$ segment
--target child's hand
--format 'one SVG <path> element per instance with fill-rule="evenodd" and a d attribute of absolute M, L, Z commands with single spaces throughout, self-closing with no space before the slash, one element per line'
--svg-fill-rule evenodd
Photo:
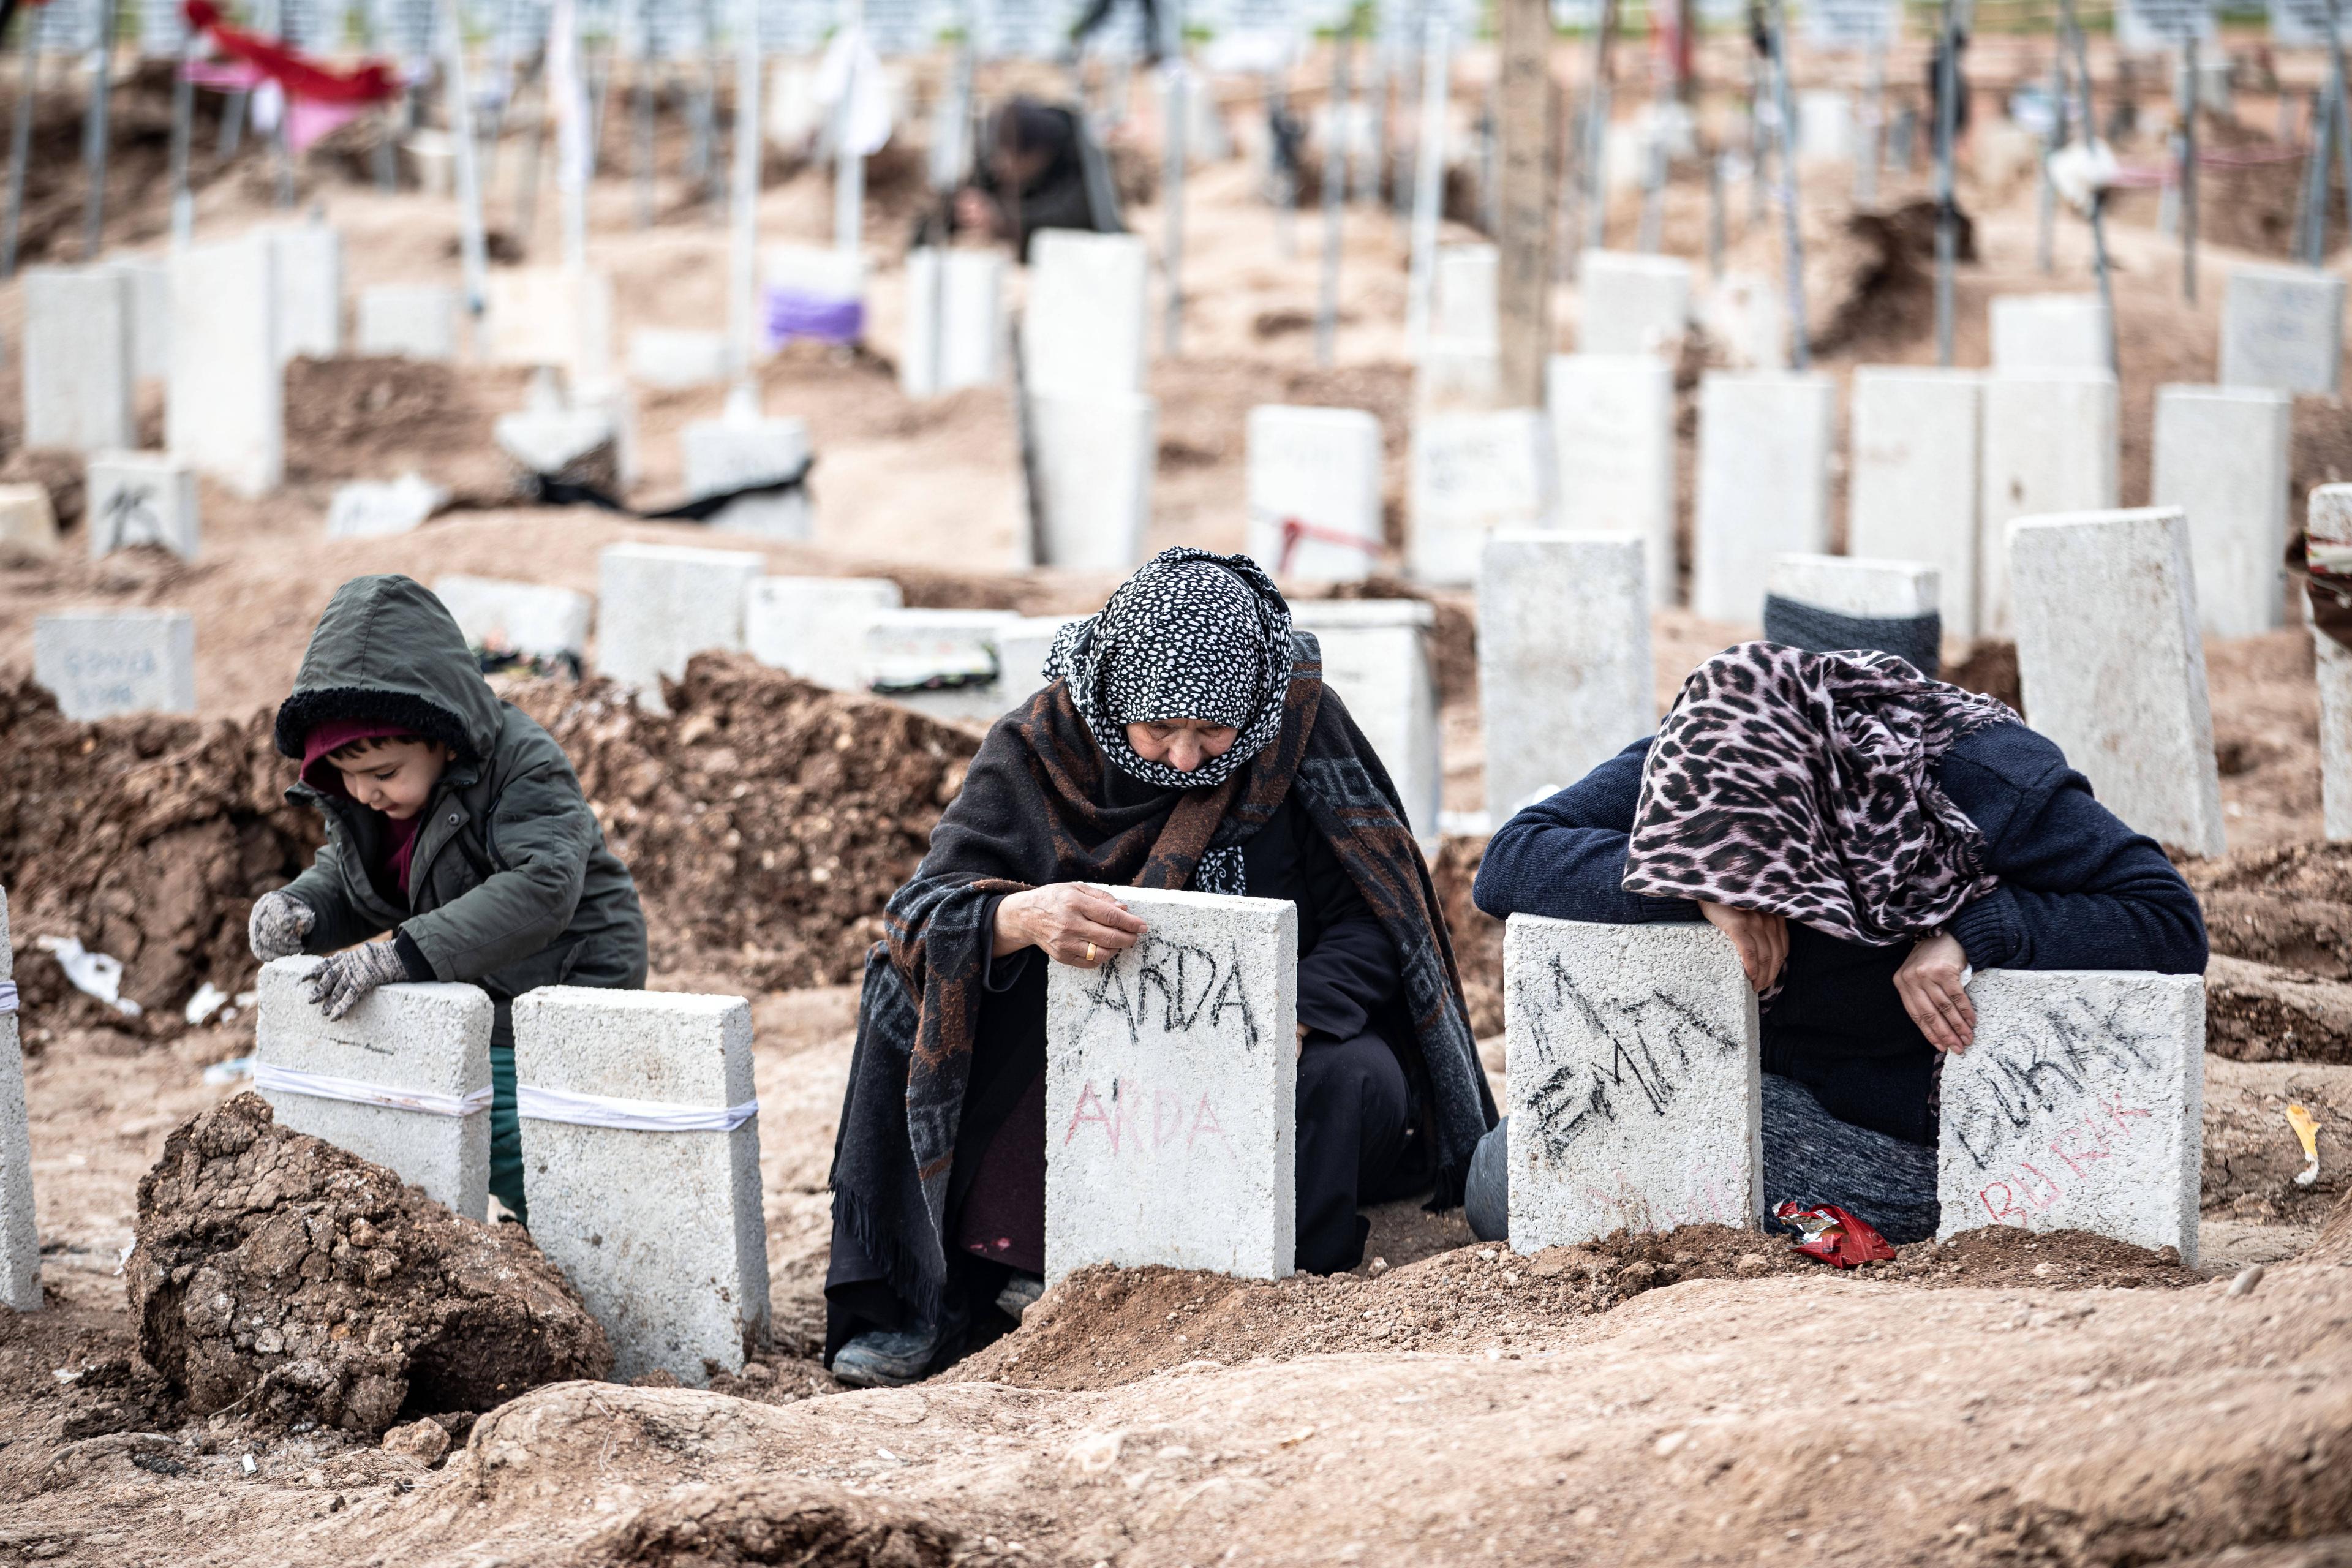
<path fill-rule="evenodd" d="M 256 959 L 263 963 L 301 954 L 305 939 L 316 922 L 316 912 L 302 901 L 281 890 L 266 894 L 253 904 L 248 921 L 248 942 Z"/>
<path fill-rule="evenodd" d="M 365 943 L 330 957 L 310 978 L 309 996 L 329 1020 L 340 1019 L 379 985 L 406 980 L 406 970 L 392 941 Z"/>

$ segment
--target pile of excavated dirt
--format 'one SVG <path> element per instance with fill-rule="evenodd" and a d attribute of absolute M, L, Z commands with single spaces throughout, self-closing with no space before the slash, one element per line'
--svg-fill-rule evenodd
<path fill-rule="evenodd" d="M 734 1486 L 701 1489 L 661 1500 L 576 1548 L 563 1560 L 573 1568 L 747 1568 L 774 1564 L 823 1564 L 829 1568 L 938 1568 L 1021 1561 L 968 1542 L 964 1532 L 920 1510 L 876 1501 L 834 1487 L 779 1479 L 760 1479 Z"/>
<path fill-rule="evenodd" d="M 165 1377 L 196 1416 L 234 1410 L 262 1425 L 289 1426 L 302 1420 L 364 1436 L 379 1435 L 399 1419 L 489 1410 L 545 1382 L 608 1376 L 614 1358 L 603 1331 L 565 1279 L 517 1226 L 487 1226 L 457 1216 L 391 1172 L 320 1140 L 278 1128 L 266 1101 L 247 1092 L 177 1128 L 139 1189 L 135 1248 L 126 1267 L 129 1307 L 139 1323 L 141 1356 Z"/>
<path fill-rule="evenodd" d="M 2247 1061 L 2352 1062 L 2352 846 L 2305 842 L 2187 864 L 2184 868 L 2204 908 L 2214 957 L 2208 973 L 2208 1049 Z"/>
<path fill-rule="evenodd" d="M 1469 1012 L 1474 1037 L 1483 1039 L 1501 1033 L 1504 1028 L 1502 974 L 1504 923 L 1477 910 L 1471 894 L 1488 839 L 1483 837 L 1450 836 L 1444 839 L 1431 868 L 1435 892 L 1449 930 Z"/>

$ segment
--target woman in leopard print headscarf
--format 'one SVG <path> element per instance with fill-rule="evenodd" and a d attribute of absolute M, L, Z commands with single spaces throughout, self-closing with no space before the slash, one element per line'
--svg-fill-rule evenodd
<path fill-rule="evenodd" d="M 1934 1088 L 1940 1052 L 1967 1050 L 1977 1021 L 1966 989 L 1973 970 L 1998 967 L 2202 972 L 2207 942 L 2197 900 L 2159 847 L 2108 813 L 2056 747 L 1995 700 L 1924 678 L 1902 659 L 1872 652 L 1819 653 L 1751 642 L 1719 652 L 1694 670 L 1660 731 L 1504 826 L 1490 841 L 1474 893 L 1482 910 L 1618 923 L 1706 920 L 1726 932 L 1761 1005 L 1767 1200 L 1839 1203 L 1901 1241 L 1933 1234 L 1937 1224 Z M 1474 1225 L 1501 1189 L 1500 1151 L 1483 1145 L 1471 1179 Z"/>

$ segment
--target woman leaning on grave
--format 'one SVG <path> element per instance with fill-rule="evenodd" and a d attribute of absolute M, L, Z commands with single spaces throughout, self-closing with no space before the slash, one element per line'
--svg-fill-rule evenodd
<path fill-rule="evenodd" d="M 1706 920 L 1726 932 L 1760 997 L 1765 1201 L 1839 1204 L 1899 1242 L 1932 1236 L 1937 1225 L 1934 1097 L 1941 1053 L 1969 1047 L 1976 1017 L 1965 988 L 1973 969 L 2203 971 L 2208 945 L 2197 899 L 2158 846 L 2107 812 L 2056 747 L 1997 700 L 1924 678 L 1905 661 L 1883 653 L 1818 653 L 1753 642 L 1716 654 L 1693 672 L 1655 738 L 1636 742 L 1575 784 L 1517 814 L 1492 837 L 1474 892 L 1481 910 L 1615 923 Z M 1500 1237 L 1506 1211 L 1505 1135 L 1483 1142 L 1469 1182 L 1468 1215 L 1482 1237 Z"/>
<path fill-rule="evenodd" d="M 1052 683 L 992 727 L 913 878 L 888 900 L 885 940 L 867 958 L 857 1043 L 833 1164 L 834 1237 L 827 1283 L 827 1362 L 845 1382 L 887 1384 L 919 1378 L 955 1356 L 975 1313 L 994 1305 L 1015 1317 L 1043 1289 L 1046 961 L 1093 969 L 1142 939 L 1145 927 L 1114 895 L 1118 887 L 1179 889 L 1292 900 L 1297 910 L 1297 1262 L 1315 1272 L 1354 1267 L 1368 1230 L 1358 1205 L 1433 1191 L 1436 1204 L 1458 1204 L 1472 1150 L 1495 1120 L 1441 914 L 1393 784 L 1336 694 L 1323 685 L 1314 639 L 1292 633 L 1287 605 L 1248 557 L 1167 550 L 1117 589 L 1099 614 L 1065 628 L 1047 663 Z"/>

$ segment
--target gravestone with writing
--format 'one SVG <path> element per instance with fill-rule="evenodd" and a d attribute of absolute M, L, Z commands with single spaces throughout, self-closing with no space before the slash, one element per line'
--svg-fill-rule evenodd
<path fill-rule="evenodd" d="M 1657 354 L 1579 354 L 1551 356 L 1547 368 L 1547 402 L 1561 527 L 1581 531 L 1632 532 L 1643 541 L 1645 573 L 1653 606 L 1675 603 L 1678 575 L 1675 556 L 1675 420 L 1673 366 Z"/>
<path fill-rule="evenodd" d="M 2187 41 L 2212 39 L 2216 24 L 2214 0 L 2118 0 L 2115 22 L 2117 42 L 2125 48 L 2142 50 L 2176 48 Z"/>
<path fill-rule="evenodd" d="M 764 573 L 765 560 L 759 553 L 653 544 L 624 543 L 608 547 L 600 553 L 598 670 L 635 692 L 641 705 L 666 712 L 660 679 L 681 677 L 692 654 L 709 649 L 735 652 L 743 648 L 745 607 L 751 586 Z"/>
<path fill-rule="evenodd" d="M 377 988 L 341 1019 L 330 1021 L 308 997 L 308 980 L 323 960 L 296 956 L 274 961 L 261 969 L 255 1056 L 257 1087 L 282 1126 L 322 1139 L 390 1169 L 454 1211 L 479 1221 L 486 1218 L 490 1142 L 490 1040 L 494 1008 L 486 992 L 462 984 L 396 984 Z"/>
<path fill-rule="evenodd" d="M 1409 562 L 1414 577 L 1424 583 L 1449 584 L 1475 584 L 1485 542 L 1496 530 L 1548 527 L 1554 514 L 1553 478 L 1545 414 L 1539 409 L 1428 414 L 1414 420 L 1411 452 Z"/>
<path fill-rule="evenodd" d="M 484 651 L 547 658 L 584 657 L 593 603 L 589 595 L 565 588 L 462 574 L 443 574 L 433 580 L 432 590 L 450 612 L 470 647 Z"/>
<path fill-rule="evenodd" d="M 148 544 L 158 545 L 186 560 L 197 558 L 200 543 L 199 503 L 195 472 L 187 462 L 163 453 L 118 451 L 94 455 L 88 465 L 85 502 L 91 560 L 116 551 Z"/>
<path fill-rule="evenodd" d="M 1968 990 L 1978 1016 L 1970 1047 L 1942 1060 L 1938 1164 L 1939 1237 L 1994 1224 L 2035 1230 L 2082 1229 L 2149 1248 L 2174 1247 L 2188 1267 L 2197 1263 L 2201 1167 L 2205 1012 L 2203 977 L 2145 973 L 1993 970 L 1977 973 Z"/>
<path fill-rule="evenodd" d="M 665 1370 L 688 1385 L 706 1385 L 712 1369 L 736 1373 L 768 1326 L 770 1300 L 750 1006 L 741 997 L 551 985 L 519 997 L 513 1005 L 516 1071 L 526 1197 L 532 1239 L 568 1279 L 611 1340 L 620 1380 Z"/>
<path fill-rule="evenodd" d="M 1278 576 L 1323 581 L 1353 581 L 1370 575 L 1382 550 L 1382 433 L 1376 416 L 1360 409 L 1264 405 L 1252 409 L 1247 421 L 1248 554 Z"/>
<path fill-rule="evenodd" d="M 5 889 L 0 887 L 0 1303 L 21 1312 L 37 1310 L 42 1305 L 28 1123 Z"/>
<path fill-rule="evenodd" d="M 1934 565 L 1939 576 L 1938 601 L 1944 629 L 1961 637 L 1976 636 L 1980 420 L 1984 379 L 1979 372 L 1907 366 L 1862 366 L 1853 374 L 1848 551 L 1857 556 L 1919 561 Z"/>
<path fill-rule="evenodd" d="M 1149 926 L 1142 941 L 1093 970 L 1054 963 L 1047 981 L 1045 1273 L 1050 1280 L 1091 1264 L 1202 1269 L 1249 1278 L 1279 1279 L 1294 1272 L 1296 1249 L 1297 910 L 1289 901 L 1119 887 L 1114 894 Z"/>
<path fill-rule="evenodd" d="M 2269 387 L 2291 393 L 2336 395 L 2340 380 L 2346 285 L 2343 277 L 2309 268 L 2248 264 L 2231 269 L 2224 295 L 2219 380 L 2225 385 Z"/>
<path fill-rule="evenodd" d="M 133 447 L 138 442 L 134 407 L 134 303 L 131 281 L 119 268 L 99 267 L 32 267 L 24 273 L 21 350 L 25 445 L 87 451 Z"/>
<path fill-rule="evenodd" d="M 1618 1228 L 1654 1233 L 1696 1221 L 1753 1227 L 1761 1205 L 1759 1034 L 1757 999 L 1729 939 L 1702 921 L 1615 926 L 1514 914 L 1507 921 L 1505 943 L 1509 1243 L 1516 1253 L 1592 1240 Z"/>
<path fill-rule="evenodd" d="M 1837 385 L 1833 379 L 1815 374 L 1709 372 L 1701 384 L 1697 492 L 1693 541 L 1692 607 L 1701 617 L 1752 625 L 1761 614 L 1764 580 L 1773 560 L 1787 552 L 1822 552 L 1829 544 L 1830 456 L 1836 423 Z"/>
<path fill-rule="evenodd" d="M 34 670 L 36 682 L 56 695 L 65 718 L 89 721 L 134 711 L 192 712 L 195 710 L 193 617 L 187 611 L 124 608 L 100 611 L 66 611 L 39 616 L 35 622 Z"/>

